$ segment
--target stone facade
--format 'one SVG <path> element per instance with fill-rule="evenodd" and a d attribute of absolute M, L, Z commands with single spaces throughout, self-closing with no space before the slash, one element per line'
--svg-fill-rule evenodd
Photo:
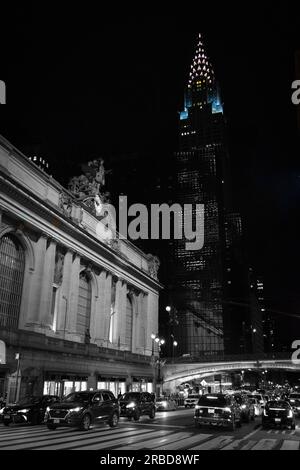
<path fill-rule="evenodd" d="M 80 203 L 72 194 L 4 139 L 0 137 L 0 248 L 5 236 L 14 242 L 24 254 L 24 268 L 18 275 L 23 277 L 19 308 L 15 306 L 13 312 L 14 318 L 10 318 L 9 307 L 0 304 L 0 339 L 5 342 L 7 350 L 6 364 L 0 364 L 0 386 L 12 389 L 16 384 L 20 394 L 45 392 L 45 383 L 59 382 L 60 394 L 65 393 L 63 381 L 86 383 L 83 387 L 96 388 L 98 383 L 111 383 L 120 381 L 127 390 L 141 386 L 150 389 L 154 375 L 151 363 L 152 346 L 151 333 L 158 333 L 158 298 L 161 287 L 152 268 L 151 258 L 126 240 L 114 240 L 89 208 Z M 5 252 L 0 263 L 0 275 L 5 266 Z M 16 353 L 20 353 L 19 366 L 20 377 L 16 380 L 18 364 Z M 3 291 L 2 300 L 8 295 Z"/>

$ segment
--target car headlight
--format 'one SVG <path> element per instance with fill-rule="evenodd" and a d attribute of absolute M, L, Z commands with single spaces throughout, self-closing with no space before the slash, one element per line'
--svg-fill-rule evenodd
<path fill-rule="evenodd" d="M 241 406 L 241 409 L 246 409 L 246 405 L 245 404 Z"/>
<path fill-rule="evenodd" d="M 201 406 L 197 405 L 196 404 L 195 409 L 200 409 L 200 407 Z"/>
<path fill-rule="evenodd" d="M 133 402 L 129 403 L 127 406 L 126 404 L 126 408 L 135 408 L 136 404 Z"/>
<path fill-rule="evenodd" d="M 164 407 L 167 407 L 168 405 L 167 401 L 165 401 L 160 404 Z"/>
<path fill-rule="evenodd" d="M 4 413 L 4 408 L 3 408 L 1 409 L 0 410 L 0 415 Z"/>
<path fill-rule="evenodd" d="M 82 410 L 83 407 L 75 407 L 77 408 L 73 408 L 68 411 L 70 412 L 80 412 L 78 411 Z"/>
<path fill-rule="evenodd" d="M 17 411 L 19 412 L 17 413 L 26 413 L 30 411 L 29 409 L 22 409 Z"/>
<path fill-rule="evenodd" d="M 46 409 L 46 412 L 50 412 L 50 408 L 49 405 Z"/>
<path fill-rule="evenodd" d="M 223 409 L 225 410 L 223 411 L 230 413 L 231 413 L 231 408 L 227 407 Z"/>
<path fill-rule="evenodd" d="M 289 410 L 288 414 L 288 418 L 292 418 L 293 417 L 293 413 L 292 410 Z"/>

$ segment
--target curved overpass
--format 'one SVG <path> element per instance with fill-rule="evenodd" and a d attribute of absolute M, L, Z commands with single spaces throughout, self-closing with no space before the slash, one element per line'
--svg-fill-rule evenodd
<path fill-rule="evenodd" d="M 245 369 L 250 369 L 255 371 L 266 370 L 282 370 L 300 372 L 300 363 L 294 362 L 290 359 L 290 355 L 286 355 L 286 358 L 262 358 L 232 359 L 217 361 L 199 361 L 177 362 L 174 363 L 167 361 L 163 367 L 162 372 L 163 378 L 163 382 L 167 385 L 173 381 L 178 382 L 188 381 L 194 379 L 199 379 L 216 374 L 227 372 L 232 372 Z"/>

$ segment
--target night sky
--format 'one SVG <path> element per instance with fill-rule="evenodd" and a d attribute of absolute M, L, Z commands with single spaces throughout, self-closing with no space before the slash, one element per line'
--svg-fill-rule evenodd
<path fill-rule="evenodd" d="M 266 297 L 270 306 L 278 310 L 300 313 L 300 236 L 298 223 L 300 208 L 300 150 L 297 132 L 296 108 L 291 102 L 291 82 L 295 80 L 294 53 L 300 46 L 300 14 L 291 7 L 245 7 L 244 2 L 242 8 L 212 6 L 211 12 L 196 13 L 190 8 L 175 15 L 112 16 L 83 6 L 48 10 L 43 6 L 32 8 L 15 6 L 6 16 L 6 26 L 1 28 L 1 58 L 0 79 L 6 80 L 8 105 L 0 107 L 0 133 L 22 150 L 38 144 L 40 154 L 50 162 L 55 177 L 64 183 L 78 171 L 78 163 L 107 154 L 139 153 L 149 152 L 155 155 L 170 154 L 177 149 L 177 129 L 178 111 L 182 108 L 184 88 L 199 32 L 203 32 L 205 44 L 221 88 L 228 126 L 228 140 L 232 166 L 235 208 L 241 211 L 251 265 L 265 278 Z"/>

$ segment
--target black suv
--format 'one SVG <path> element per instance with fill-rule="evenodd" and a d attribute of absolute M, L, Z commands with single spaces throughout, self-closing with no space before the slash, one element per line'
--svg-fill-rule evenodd
<path fill-rule="evenodd" d="M 113 393 L 107 390 L 92 391 L 74 392 L 63 398 L 61 402 L 48 407 L 45 414 L 45 419 L 48 429 L 54 430 L 59 426 L 77 427 L 86 432 L 90 427 L 91 423 L 97 423 L 101 421 L 107 422 L 110 427 L 114 427 L 118 424 L 120 413 L 119 404 Z"/>
<path fill-rule="evenodd" d="M 120 397 L 121 416 L 126 416 L 130 421 L 132 418 L 136 421 L 139 420 L 141 415 L 148 415 L 152 420 L 155 416 L 155 409 L 156 411 L 155 401 L 153 397 L 150 393 L 146 392 L 130 392 L 123 394 L 121 398 Z"/>
<path fill-rule="evenodd" d="M 5 426 L 9 426 L 10 423 L 27 423 L 32 425 L 41 424 L 44 418 L 46 408 L 52 404 L 59 401 L 59 397 L 51 395 L 45 395 L 43 396 L 32 396 L 26 397 L 17 403 L 13 405 L 9 405 L 4 408 L 2 412 L 3 422 Z"/>
<path fill-rule="evenodd" d="M 289 402 L 280 400 L 278 401 L 269 401 L 265 407 L 262 416 L 262 427 L 265 429 L 271 426 L 287 426 L 291 428 L 291 429 L 295 429 L 296 425 L 295 420 L 293 409 Z"/>
<path fill-rule="evenodd" d="M 196 427 L 200 427 L 204 424 L 219 426 L 228 426 L 233 432 L 236 428 L 236 426 L 241 426 L 242 421 L 241 410 L 235 399 L 232 395 L 214 394 L 208 394 L 200 397 L 198 403 L 195 408 L 194 418 Z"/>

